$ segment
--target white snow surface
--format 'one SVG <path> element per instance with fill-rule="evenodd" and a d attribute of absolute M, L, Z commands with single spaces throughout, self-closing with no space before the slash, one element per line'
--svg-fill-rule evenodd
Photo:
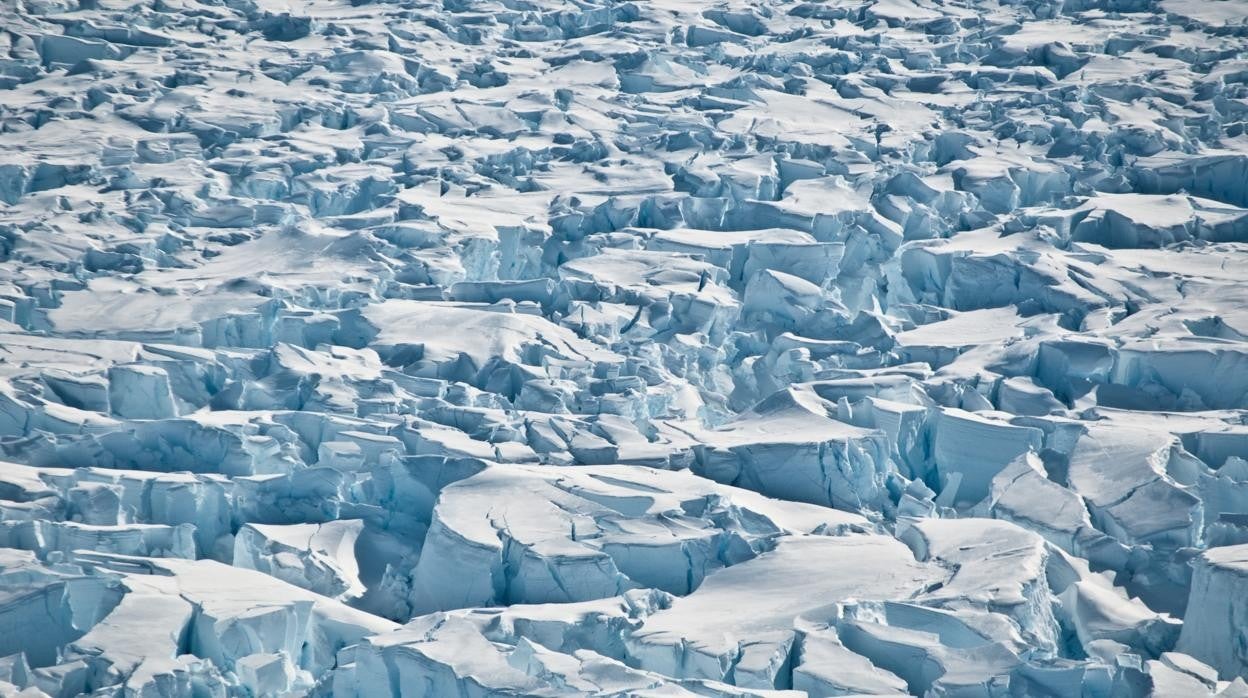
<path fill-rule="evenodd" d="M 188 698 L 238 696 L 615 696 L 1248 697 L 1248 1 L 1208 0 L 0 0 L 0 696 Z"/>

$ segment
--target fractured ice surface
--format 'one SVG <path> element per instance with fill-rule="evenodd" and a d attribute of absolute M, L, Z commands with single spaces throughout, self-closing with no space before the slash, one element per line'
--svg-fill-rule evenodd
<path fill-rule="evenodd" d="M 0 695 L 253 696 L 631 695 L 640 696 L 1248 696 L 1248 147 L 1248 4 L 1234 0 L 852 0 L 836 1 L 380 0 L 240 1 L 0 0 Z"/>
<path fill-rule="evenodd" d="M 769 500 L 750 491 L 721 486 L 686 472 L 657 471 L 637 466 L 589 466 L 561 471 L 544 468 L 495 466 L 442 490 L 414 577 L 415 608 L 432 610 L 517 603 L 570 602 L 613 596 L 633 588 L 651 588 L 688 595 L 718 568 L 744 562 L 773 547 L 776 540 L 791 533 L 832 532 L 869 526 L 862 517 L 815 506 Z"/>

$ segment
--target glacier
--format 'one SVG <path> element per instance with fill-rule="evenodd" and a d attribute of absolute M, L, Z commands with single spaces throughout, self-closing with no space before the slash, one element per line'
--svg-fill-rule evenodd
<path fill-rule="evenodd" d="M 1248 1 L 1211 0 L 0 0 L 0 696 L 182 698 L 241 696 L 920 696 L 926 698 L 1248 696 Z"/>

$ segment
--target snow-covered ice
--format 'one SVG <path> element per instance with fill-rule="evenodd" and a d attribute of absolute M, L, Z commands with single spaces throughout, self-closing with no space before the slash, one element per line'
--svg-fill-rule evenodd
<path fill-rule="evenodd" d="M 0 0 L 0 696 L 852 696 L 1248 696 L 1248 2 L 1229 0 Z"/>

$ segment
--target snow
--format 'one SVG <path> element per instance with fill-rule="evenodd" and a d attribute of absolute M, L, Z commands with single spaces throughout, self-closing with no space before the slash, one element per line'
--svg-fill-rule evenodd
<path fill-rule="evenodd" d="M 674 696 L 1248 696 L 1248 551 L 1248 4 L 1234 0 L 715 2 L 272 0 L 250 2 L 7 0 L 0 8 L 0 691 L 0 695 L 268 696 L 599 695 Z"/>

